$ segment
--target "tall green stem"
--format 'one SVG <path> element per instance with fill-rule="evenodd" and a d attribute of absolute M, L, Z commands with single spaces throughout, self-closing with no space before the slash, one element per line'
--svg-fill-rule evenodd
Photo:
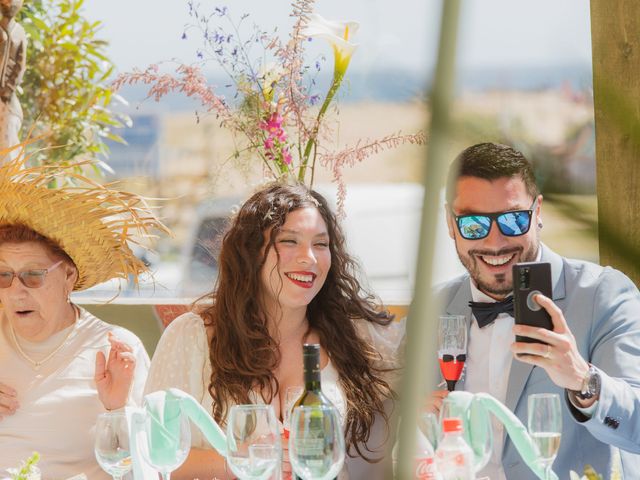
<path fill-rule="evenodd" d="M 402 480 L 415 478 L 414 461 L 418 412 L 429 390 L 434 389 L 436 382 L 437 363 L 436 320 L 439 309 L 432 288 L 432 283 L 434 263 L 438 212 L 440 201 L 440 194 L 446 172 L 446 156 L 451 134 L 450 113 L 455 81 L 456 45 L 460 0 L 448 0 L 443 3 L 439 48 L 434 84 L 431 94 L 431 120 L 427 159 L 423 182 L 425 186 L 420 233 L 415 289 L 407 323 L 407 342 L 404 373 L 400 398 L 402 419 L 400 436 L 399 469 L 398 477 Z"/>
<path fill-rule="evenodd" d="M 346 68 L 342 71 L 336 70 L 334 74 L 333 80 L 326 97 L 318 113 L 313 130 L 306 144 L 298 177 L 299 182 L 304 182 L 307 167 L 312 149 L 317 144 L 316 140 L 321 122 L 332 100 L 340 86 L 346 72 Z M 312 170 L 314 169 L 316 156 L 314 155 Z"/>

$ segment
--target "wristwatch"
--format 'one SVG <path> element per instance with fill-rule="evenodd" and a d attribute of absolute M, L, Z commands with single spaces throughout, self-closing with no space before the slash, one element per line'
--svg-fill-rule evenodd
<path fill-rule="evenodd" d="M 580 391 L 571 391 L 578 399 L 585 400 L 590 399 L 600 394 L 601 386 L 601 380 L 600 375 L 597 370 L 593 365 L 589 364 L 589 369 L 587 373 L 583 379 Z"/>

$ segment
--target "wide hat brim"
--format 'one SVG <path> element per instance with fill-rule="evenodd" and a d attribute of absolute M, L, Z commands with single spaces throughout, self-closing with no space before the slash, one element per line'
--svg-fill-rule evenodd
<path fill-rule="evenodd" d="M 20 161 L 0 166 L 0 225 L 13 224 L 22 224 L 57 243 L 75 263 L 79 274 L 73 290 L 82 290 L 114 278 L 132 279 L 137 282 L 137 276 L 147 270 L 145 263 L 135 256 L 128 244 L 150 236 L 148 231 L 154 227 L 167 231 L 152 213 L 142 198 L 137 195 L 111 189 L 73 173 L 74 185 L 56 189 L 47 187 L 59 172 L 56 167 L 40 167 L 22 170 Z"/>

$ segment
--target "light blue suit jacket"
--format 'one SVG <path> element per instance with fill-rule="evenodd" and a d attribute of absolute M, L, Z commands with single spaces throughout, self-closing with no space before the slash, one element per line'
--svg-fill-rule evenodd
<path fill-rule="evenodd" d="M 542 244 L 542 261 L 551 263 L 553 287 L 553 300 L 562 311 L 582 356 L 599 370 L 602 378 L 602 389 L 596 410 L 591 418 L 587 418 L 572 406 L 564 392 L 551 381 L 544 369 L 513 360 L 509 376 L 506 404 L 526 426 L 527 419 L 527 396 L 534 393 L 559 393 L 563 399 L 563 430 L 561 446 L 553 467 L 560 479 L 569 479 L 569 469 L 581 473 L 585 464 L 590 464 L 608 479 L 614 446 L 620 449 L 624 478 L 640 478 L 640 293 L 630 279 L 617 270 L 588 262 L 563 258 Z M 472 316 L 468 303 L 471 299 L 469 276 L 465 274 L 437 288 L 436 292 L 446 313 L 466 316 L 470 324 Z M 507 438 L 504 445 L 502 462 L 507 479 L 523 480 L 536 478 L 523 462 L 511 441 Z M 460 381 L 455 389 L 464 391 L 464 382 Z"/>

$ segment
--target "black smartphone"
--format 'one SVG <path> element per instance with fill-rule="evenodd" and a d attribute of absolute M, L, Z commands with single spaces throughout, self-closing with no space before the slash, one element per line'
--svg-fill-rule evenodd
<path fill-rule="evenodd" d="M 553 329 L 552 319 L 545 309 L 535 302 L 533 298 L 536 294 L 540 293 L 549 298 L 552 298 L 551 264 L 546 262 L 526 262 L 515 264 L 512 268 L 514 288 L 514 307 L 515 323 L 520 324 L 545 328 L 551 330 Z M 516 336 L 516 341 L 521 342 L 530 342 L 545 343 L 528 337 Z"/>

